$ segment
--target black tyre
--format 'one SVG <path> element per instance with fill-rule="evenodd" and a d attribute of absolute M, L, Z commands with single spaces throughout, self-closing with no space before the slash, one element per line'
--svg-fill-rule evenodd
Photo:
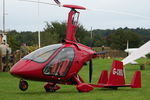
<path fill-rule="evenodd" d="M 52 86 L 48 84 L 47 83 L 44 87 L 46 92 L 56 92 L 56 91 L 53 86 Z"/>
<path fill-rule="evenodd" d="M 46 92 L 56 92 L 56 90 L 47 88 L 45 88 Z"/>
<path fill-rule="evenodd" d="M 19 84 L 19 88 L 20 90 L 25 91 L 28 89 L 28 83 L 26 81 L 22 80 L 21 80 Z"/>

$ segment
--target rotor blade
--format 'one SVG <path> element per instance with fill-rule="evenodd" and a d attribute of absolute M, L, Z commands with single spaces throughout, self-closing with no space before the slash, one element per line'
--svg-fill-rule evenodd
<path fill-rule="evenodd" d="M 54 0 L 56 4 L 61 5 L 60 1 L 58 0 Z"/>
<path fill-rule="evenodd" d="M 89 80 L 90 84 L 92 80 L 92 70 L 93 72 L 92 65 L 92 60 L 90 60 L 89 63 Z"/>
<path fill-rule="evenodd" d="M 109 13 L 112 13 L 122 15 L 132 16 L 141 18 L 150 20 L 150 17 L 137 14 L 136 13 L 126 12 L 114 10 L 104 9 L 88 9 L 86 10 L 97 11 Z"/>
<path fill-rule="evenodd" d="M 85 9 L 87 10 L 98 11 L 102 12 L 111 13 L 123 15 L 125 15 L 137 17 L 150 20 L 150 17 L 145 16 L 134 13 L 126 12 L 113 10 L 105 9 Z M 61 5 L 61 3 L 57 0 L 53 0 L 57 3 L 55 4 L 54 4 L 46 2 L 41 2 L 29 0 L 18 0 L 21 1 L 31 2 L 38 3 L 47 4 L 56 6 L 61 7 L 63 7 L 63 5 Z"/>
<path fill-rule="evenodd" d="M 24 1 L 29 2 L 38 3 L 45 4 L 52 5 L 60 7 L 62 7 L 64 6 L 56 4 L 45 2 L 38 1 L 40 2 L 36 1 L 28 0 L 18 0 L 20 1 Z"/>

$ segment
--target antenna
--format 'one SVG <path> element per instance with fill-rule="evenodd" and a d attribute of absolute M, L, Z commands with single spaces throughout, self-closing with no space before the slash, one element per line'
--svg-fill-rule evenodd
<path fill-rule="evenodd" d="M 40 30 L 40 26 L 38 24 L 38 41 L 39 49 L 41 46 L 41 37 Z M 39 14 L 39 4 L 40 0 L 38 0 L 38 19 L 40 19 Z"/>
<path fill-rule="evenodd" d="M 91 26 L 91 40 L 93 37 L 93 30 Z"/>
<path fill-rule="evenodd" d="M 1 42 L 5 42 L 7 45 L 7 39 L 5 29 L 5 15 L 6 17 L 5 8 L 5 0 L 3 0 L 3 27 L 1 37 Z"/>
<path fill-rule="evenodd" d="M 5 32 L 5 0 L 3 0 L 3 35 Z"/>

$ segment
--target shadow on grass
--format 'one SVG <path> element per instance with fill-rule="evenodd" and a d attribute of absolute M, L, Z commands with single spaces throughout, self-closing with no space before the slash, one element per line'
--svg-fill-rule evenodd
<path fill-rule="evenodd" d="M 46 92 L 42 91 L 32 92 L 23 92 L 21 91 L 14 94 L 25 95 L 30 95 L 28 94 L 33 95 L 38 94 L 36 95 L 40 94 L 44 94 Z"/>
<path fill-rule="evenodd" d="M 36 91 L 32 92 L 18 92 L 14 94 L 25 95 L 40 95 L 43 94 L 41 95 L 54 94 L 75 94 L 80 92 L 76 91 L 61 91 L 51 92 L 39 91 L 35 92 Z"/>
<path fill-rule="evenodd" d="M 21 91 L 14 94 L 25 95 L 44 95 L 55 94 L 53 95 L 62 94 L 72 94 L 70 95 L 75 94 L 82 94 L 82 92 L 74 91 L 75 90 L 70 91 L 66 91 L 68 90 L 64 91 L 60 90 L 62 91 L 51 92 L 39 91 L 35 91 L 31 92 L 30 90 L 30 92 L 26 91 L 27 92 L 21 92 Z M 137 91 L 137 89 L 125 88 L 127 89 L 123 88 L 120 88 L 116 90 L 115 89 L 105 88 L 96 88 L 92 91 L 90 92 L 86 92 L 88 93 L 103 92 L 124 92 L 122 91 L 127 92 L 128 92 L 131 91 L 129 92 Z"/>
<path fill-rule="evenodd" d="M 107 92 L 114 91 L 118 92 L 123 91 L 128 91 L 126 92 L 131 91 L 138 91 L 136 89 L 128 88 L 120 88 L 116 89 L 106 88 L 102 88 L 98 89 L 98 88 L 93 91 L 102 91 L 100 92 L 109 91 Z"/>

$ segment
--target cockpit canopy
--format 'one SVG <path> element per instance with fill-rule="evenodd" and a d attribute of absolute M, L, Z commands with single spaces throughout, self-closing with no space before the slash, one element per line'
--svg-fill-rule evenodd
<path fill-rule="evenodd" d="M 53 44 L 55 45 L 51 45 L 38 49 L 24 57 L 23 59 L 27 59 L 37 62 L 41 63 L 47 61 L 50 57 L 56 50 L 62 46 L 62 44 Z"/>
<path fill-rule="evenodd" d="M 50 45 L 39 49 L 37 50 L 36 50 L 23 58 L 23 59 L 27 60 L 25 59 L 31 60 L 38 63 L 42 63 L 48 61 L 49 58 L 59 49 L 58 53 L 52 58 L 51 59 L 45 66 L 43 70 L 43 74 L 45 75 L 58 76 L 65 76 L 69 70 L 72 64 L 75 54 L 75 52 L 73 48 L 71 47 L 64 47 L 60 49 L 59 48 L 64 45 L 62 44 L 53 44 L 55 45 Z"/>

